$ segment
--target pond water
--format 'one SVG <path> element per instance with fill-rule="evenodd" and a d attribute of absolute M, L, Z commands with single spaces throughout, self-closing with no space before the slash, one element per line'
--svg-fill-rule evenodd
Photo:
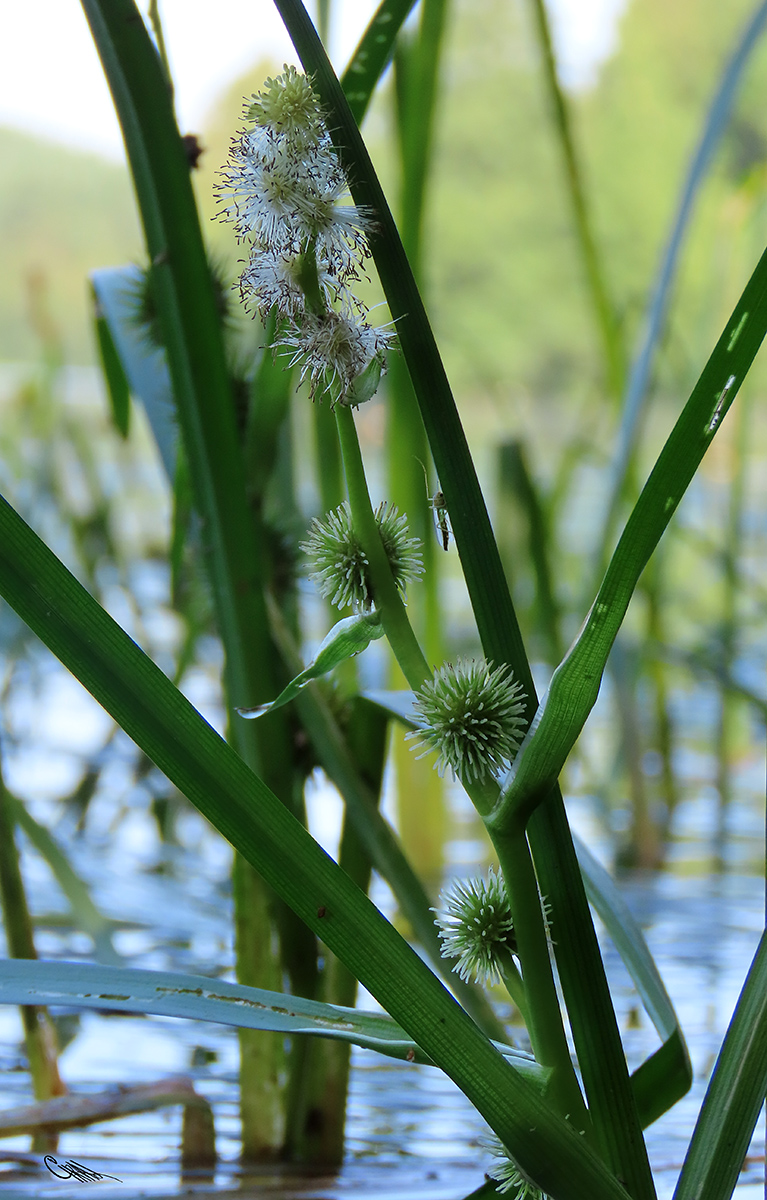
<path fill-rule="evenodd" d="M 232 1029 L 194 1022 L 83 1013 L 61 1058 L 62 1075 L 74 1091 L 88 1093 L 184 1073 L 213 1105 L 219 1160 L 213 1179 L 182 1177 L 179 1165 L 180 1109 L 144 1113 L 62 1135 L 58 1154 L 122 1182 L 71 1184 L 47 1175 L 39 1157 L 3 1162 L 3 1155 L 28 1153 L 29 1138 L 0 1140 L 0 1196 L 80 1198 L 223 1194 L 334 1200 L 419 1196 L 427 1200 L 459 1200 L 479 1185 L 492 1158 L 482 1143 L 488 1131 L 472 1107 L 439 1071 L 353 1051 L 345 1162 L 333 1177 L 273 1168 L 248 1177 L 238 1168 L 237 1036 Z M 127 966 L 233 977 L 229 849 L 188 806 L 178 803 L 156 772 L 137 770 L 136 752 L 81 689 L 38 647 L 18 652 L 19 625 L 4 606 L 0 610 L 0 661 L 5 691 L 3 758 L 8 784 L 55 834 L 112 926 L 112 943 Z M 672 698 L 678 720 L 677 770 L 681 798 L 674 814 L 667 870 L 623 876 L 621 886 L 647 937 L 688 1038 L 696 1078 L 690 1094 L 647 1132 L 661 1200 L 670 1197 L 716 1054 L 764 923 L 764 757 L 762 729 L 744 731 L 732 765 L 733 801 L 727 812 L 725 845 L 716 844 L 720 829 L 713 735 L 719 695 L 710 683 L 688 681 Z M 179 644 L 179 622 L 168 606 L 167 568 L 147 559 L 127 569 L 100 565 L 96 578 L 102 601 L 169 673 Z M 68 907 L 44 861 L 24 842 L 24 865 L 41 958 L 90 959 L 93 945 L 68 919 Z M 600 857 L 607 862 L 627 814 L 590 794 L 585 771 L 573 772 L 568 807 L 574 825 Z M 628 1056 L 633 1068 L 658 1046 L 656 1036 L 610 943 L 602 942 Z M 483 862 L 484 848 L 471 806 L 456 788 L 448 792 L 450 834 L 443 851 L 447 874 L 467 874 Z M 0 1006 L 1 1107 L 10 1108 L 31 1101 L 17 1010 Z M 183 689 L 212 723 L 220 726 L 219 685 L 222 658 L 216 641 L 204 638 Z M 319 784 L 311 801 L 313 829 L 326 844 L 337 836 L 338 804 L 330 790 Z M 609 758 L 607 727 L 612 703 L 608 680 L 589 726 L 586 758 Z M 743 1200 L 763 1194 L 764 1130 L 761 1122 L 736 1194 Z M 148 532 L 167 497 L 156 477 L 145 510 L 136 510 L 129 533 L 148 556 Z M 79 829 L 83 806 L 61 803 L 89 762 L 101 766 L 97 792 Z M 176 842 L 163 844 L 157 835 L 157 799 L 173 810 Z M 56 496 L 35 524 L 55 545 L 58 516 Z M 372 898 L 389 914 L 393 905 L 386 885 L 375 879 Z M 764 663 L 762 644 L 742 664 Z M 715 848 L 724 869 L 710 874 Z M 113 466 L 98 460 L 108 485 Z M 370 996 L 361 995 L 360 1007 L 375 1007 Z"/>
<path fill-rule="evenodd" d="M 58 1160 L 74 1159 L 123 1182 L 87 1184 L 88 1195 L 151 1196 L 222 1193 L 335 1200 L 409 1195 L 444 1200 L 459 1200 L 480 1184 L 491 1157 L 483 1144 L 487 1126 L 458 1091 L 437 1069 L 390 1061 L 363 1050 L 353 1051 L 345 1163 L 333 1177 L 273 1168 L 249 1177 L 238 1169 L 237 1040 L 234 1030 L 197 1022 L 82 1013 L 76 1035 L 62 1055 L 62 1074 L 78 1093 L 149 1081 L 178 1073 L 190 1075 L 214 1108 L 219 1164 L 212 1178 L 182 1177 L 179 1166 L 180 1109 L 144 1113 L 62 1135 Z M 737 872 L 700 876 L 679 869 L 624 877 L 621 888 L 644 930 L 687 1034 L 696 1078 L 691 1093 L 647 1132 L 661 1200 L 670 1197 L 715 1057 L 764 922 L 764 885 L 759 875 Z M 112 938 L 116 949 L 131 966 L 229 976 L 231 961 L 227 847 L 205 831 L 195 814 L 187 813 L 183 823 L 186 846 L 165 854 L 165 873 L 158 871 L 157 843 L 138 819 L 122 826 L 118 839 L 104 833 L 99 851 L 73 840 L 70 846 L 75 866 L 89 882 L 103 911 L 121 916 Z M 42 861 L 28 854 L 27 873 L 33 900 L 48 899 L 48 916 L 39 913 L 38 945 L 42 957 L 89 957 L 90 941 L 64 924 Z M 604 951 L 629 1060 L 635 1066 L 659 1044 L 610 941 L 604 940 Z M 3 1108 L 31 1100 L 20 1044 L 20 1024 L 16 1010 L 0 1007 L 0 1067 L 3 1071 Z M 84 1184 L 66 1183 L 42 1173 L 37 1162 L 0 1168 L 0 1195 L 9 1196 L 82 1197 Z M 761 1122 L 736 1194 L 743 1199 L 763 1193 L 764 1131 Z M 463 861 L 475 846 L 464 800 L 451 791 L 455 834 L 447 857 Z M 332 841 L 335 800 L 329 791 L 319 788 L 313 800 L 315 826 Z M 573 820 L 583 833 L 599 831 L 586 803 L 573 801 Z M 373 898 L 391 912 L 388 888 L 376 880 Z M 5 1139 L 0 1150 L 28 1150 L 29 1138 Z M 366 994 L 359 1006 L 376 1007 Z"/>

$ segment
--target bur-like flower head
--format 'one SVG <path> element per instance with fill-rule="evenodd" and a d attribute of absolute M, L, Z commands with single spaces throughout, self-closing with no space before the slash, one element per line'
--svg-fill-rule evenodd
<path fill-rule="evenodd" d="M 516 1200 L 547 1200 L 546 1194 L 535 1184 L 531 1181 L 514 1160 L 498 1138 L 488 1139 L 487 1147 L 493 1154 L 497 1160 L 486 1173 L 498 1184 L 497 1191 L 502 1194 L 514 1191 Z"/>
<path fill-rule="evenodd" d="M 442 775 L 447 767 L 465 784 L 486 782 L 510 764 L 519 748 L 524 728 L 524 695 L 520 684 L 514 681 L 510 668 L 504 665 L 494 669 L 485 661 L 463 660 L 455 664 L 445 663 L 415 694 L 415 711 L 419 720 L 419 728 L 408 735 L 424 747 L 423 754 L 434 748 L 438 753 L 437 767 Z"/>
<path fill-rule="evenodd" d="M 440 897 L 440 908 L 436 910 L 442 957 L 458 959 L 453 969 L 465 982 L 471 979 L 484 984 L 501 982 L 503 957 L 510 951 L 516 952 L 512 915 L 503 879 L 490 868 L 487 879 L 480 878 L 453 883 Z"/>
<path fill-rule="evenodd" d="M 354 529 L 349 505 L 345 503 L 321 519 L 315 518 L 310 526 L 308 536 L 301 546 L 314 568 L 309 577 L 317 585 L 320 592 L 339 608 L 351 607 L 356 611 L 368 611 L 374 606 L 369 563 Z M 376 510 L 375 517 L 394 580 L 399 590 L 404 593 L 407 583 L 417 578 L 423 571 L 419 539 L 409 537 L 406 517 L 399 514 L 397 508 L 383 501 Z"/>

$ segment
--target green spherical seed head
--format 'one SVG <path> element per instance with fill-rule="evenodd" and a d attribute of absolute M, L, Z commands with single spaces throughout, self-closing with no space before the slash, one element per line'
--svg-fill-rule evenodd
<path fill-rule="evenodd" d="M 312 522 L 307 539 L 300 546 L 314 567 L 309 577 L 318 587 L 321 593 L 339 608 L 351 607 L 356 611 L 366 611 L 375 607 L 369 563 L 353 525 L 351 510 L 347 502 L 337 509 Z M 409 537 L 406 517 L 383 501 L 376 510 L 375 518 L 396 586 L 404 594 L 407 583 L 417 578 L 423 571 L 419 539 Z"/>
<path fill-rule="evenodd" d="M 416 739 L 426 749 L 435 749 L 439 756 L 437 766 L 442 774 L 447 767 L 465 784 L 484 783 L 510 764 L 519 748 L 524 728 L 524 693 L 506 665 L 493 669 L 488 663 L 471 660 L 445 664 L 416 692 L 414 708 L 420 723 L 420 728 L 408 736 Z"/>

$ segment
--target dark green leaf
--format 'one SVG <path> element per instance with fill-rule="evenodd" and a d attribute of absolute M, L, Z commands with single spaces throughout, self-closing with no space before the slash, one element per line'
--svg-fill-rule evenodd
<path fill-rule="evenodd" d="M 640 576 L 673 515 L 744 380 L 767 331 L 767 252 L 760 260 L 665 445 L 629 519 L 580 634 L 554 675 L 528 735 L 510 772 L 494 820 L 501 828 L 509 821 L 525 821 L 555 783 L 597 697 L 607 659 Z"/>
<path fill-rule="evenodd" d="M 416 0 L 383 0 L 371 20 L 342 77 L 341 83 L 356 123 L 361 126 L 376 85 L 390 60 L 397 35 L 404 21 L 415 4 Z"/>
<path fill-rule="evenodd" d="M 114 424 L 123 437 L 127 438 L 129 430 L 130 408 L 130 395 L 129 386 L 108 324 L 94 287 L 93 291 L 95 331 L 100 361 L 107 388 Z"/>

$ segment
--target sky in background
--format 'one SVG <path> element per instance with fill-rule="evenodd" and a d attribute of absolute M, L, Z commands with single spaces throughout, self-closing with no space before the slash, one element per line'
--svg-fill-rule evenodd
<path fill-rule="evenodd" d="M 123 158 L 122 141 L 100 65 L 81 6 L 76 0 L 23 0 L 5 7 L 0 44 L 0 124 L 27 130 L 119 160 Z M 298 61 L 271 0 L 161 0 L 160 8 L 176 91 L 176 107 L 182 129 L 199 128 L 218 94 L 262 56 L 270 56 L 280 63 Z M 549 0 L 562 79 L 570 86 L 586 86 L 615 45 L 618 18 L 628 0 Z M 376 6 L 375 0 L 336 0 L 337 20 L 330 45 L 335 68 L 342 69 Z M 149 0 L 138 0 L 144 12 Z"/>

